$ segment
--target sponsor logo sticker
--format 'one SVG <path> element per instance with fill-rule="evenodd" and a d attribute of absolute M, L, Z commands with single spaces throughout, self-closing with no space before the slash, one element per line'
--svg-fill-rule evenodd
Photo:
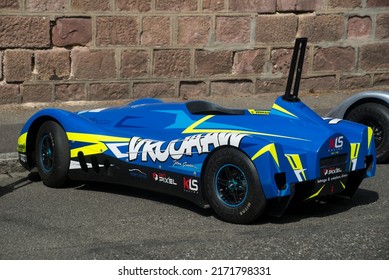
<path fill-rule="evenodd" d="M 165 184 L 172 185 L 176 186 L 177 184 L 174 179 L 167 175 L 167 174 L 159 172 L 154 172 L 152 175 L 154 181 L 159 182 Z"/>
<path fill-rule="evenodd" d="M 147 174 L 139 169 L 129 169 L 129 172 L 130 176 L 144 179 L 147 179 Z"/>
<path fill-rule="evenodd" d="M 339 151 L 343 149 L 344 141 L 344 136 L 337 136 L 337 137 L 329 139 L 328 151 L 331 152 Z"/>
<path fill-rule="evenodd" d="M 189 178 L 183 177 L 183 181 L 184 191 L 195 193 L 198 193 L 199 188 L 198 185 L 198 180 L 194 178 Z"/>

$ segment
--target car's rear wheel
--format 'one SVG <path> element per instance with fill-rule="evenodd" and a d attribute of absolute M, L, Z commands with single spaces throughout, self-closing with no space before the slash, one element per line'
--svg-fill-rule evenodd
<path fill-rule="evenodd" d="M 69 178 L 67 177 L 70 161 L 70 150 L 67 136 L 63 128 L 55 121 L 46 121 L 40 127 L 37 135 L 35 147 L 35 156 L 38 172 L 44 184 L 50 187 L 63 187 Z"/>
<path fill-rule="evenodd" d="M 204 178 L 205 192 L 208 200 L 212 208 L 220 218 L 228 222 L 245 224 L 255 221 L 263 212 L 266 206 L 266 201 L 259 178 L 257 171 L 252 161 L 242 152 L 233 148 L 222 148 L 214 153 L 209 160 L 206 167 Z"/>
<path fill-rule="evenodd" d="M 346 119 L 363 124 L 372 128 L 374 134 L 375 146 L 376 146 L 377 162 L 382 163 L 388 161 L 389 157 L 389 109 L 383 105 L 375 103 L 365 103 L 354 108 L 346 117 Z"/>

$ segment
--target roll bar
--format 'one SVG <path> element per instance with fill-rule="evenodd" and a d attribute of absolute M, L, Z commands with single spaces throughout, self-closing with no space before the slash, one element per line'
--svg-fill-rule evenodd
<path fill-rule="evenodd" d="M 298 94 L 304 61 L 304 57 L 306 49 L 307 42 L 307 38 L 297 38 L 295 41 L 294 51 L 293 52 L 290 67 L 286 88 L 285 93 L 283 96 L 284 100 L 292 102 L 299 101 Z M 293 94 L 291 91 L 293 83 Z"/>

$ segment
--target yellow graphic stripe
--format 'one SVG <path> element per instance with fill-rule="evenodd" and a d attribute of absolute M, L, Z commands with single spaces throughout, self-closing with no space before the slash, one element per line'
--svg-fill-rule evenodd
<path fill-rule="evenodd" d="M 208 115 L 195 122 L 187 128 L 182 132 L 183 134 L 190 133 L 204 132 L 204 130 L 207 130 L 208 133 L 210 129 L 204 129 L 200 130 L 195 128 L 209 119 L 215 116 L 213 115 Z"/>
<path fill-rule="evenodd" d="M 131 138 L 117 137 L 104 135 L 94 134 L 90 134 L 78 133 L 68 132 L 67 135 L 69 141 L 88 143 L 91 145 L 82 146 L 84 147 L 75 148 L 71 150 L 71 158 L 78 156 L 78 152 L 82 152 L 85 156 L 103 153 L 108 149 L 104 142 L 109 142 L 113 143 L 118 142 L 128 142 Z"/>
<path fill-rule="evenodd" d="M 324 184 L 317 192 L 304 200 L 305 201 L 313 198 L 319 195 L 322 190 L 325 186 Z"/>
<path fill-rule="evenodd" d="M 346 186 L 342 183 L 344 182 L 340 181 L 341 185 L 342 185 L 343 189 L 346 189 Z"/>
<path fill-rule="evenodd" d="M 286 156 L 292 168 L 295 172 L 296 176 L 297 174 L 301 174 L 303 180 L 305 181 L 307 180 L 306 177 L 302 163 L 301 159 L 299 154 L 288 154 L 284 155 Z M 298 175 L 297 177 L 299 177 Z"/>
<path fill-rule="evenodd" d="M 241 134 L 256 135 L 281 138 L 296 140 L 303 141 L 310 141 L 310 140 L 299 138 L 281 135 L 250 131 L 242 130 L 220 129 L 214 128 L 216 129 L 201 129 L 197 128 L 197 127 L 211 118 L 215 116 L 216 115 L 208 115 L 195 122 L 183 131 L 182 134 L 199 133 L 215 133 L 219 132 L 224 133 L 236 133 Z"/>
<path fill-rule="evenodd" d="M 19 136 L 18 141 L 17 147 L 17 151 L 21 153 L 26 153 L 26 148 L 27 136 L 27 132 L 23 133 L 23 134 Z"/>
<path fill-rule="evenodd" d="M 97 144 L 93 144 L 86 146 L 82 147 L 73 149 L 71 151 L 71 157 L 77 157 L 79 152 L 82 152 L 85 156 L 90 155 L 98 154 L 103 153 L 108 149 L 104 143 L 95 143 Z"/>
<path fill-rule="evenodd" d="M 67 136 L 70 141 L 85 142 L 93 143 L 104 142 L 127 142 L 131 139 L 130 138 L 120 137 L 111 136 L 95 134 L 91 134 L 79 133 L 67 132 Z"/>
<path fill-rule="evenodd" d="M 358 158 L 360 148 L 361 144 L 359 143 L 351 143 L 350 146 L 351 146 L 350 157 L 351 160 Z"/>
<path fill-rule="evenodd" d="M 253 161 L 257 158 L 264 154 L 264 153 L 269 152 L 270 152 L 271 155 L 279 168 L 280 166 L 279 161 L 276 149 L 274 143 L 267 145 L 260 149 L 251 159 Z"/>
<path fill-rule="evenodd" d="M 352 171 L 354 171 L 356 168 L 357 161 L 361 144 L 359 143 L 350 143 L 350 168 L 348 168 Z"/>
<path fill-rule="evenodd" d="M 368 149 L 370 149 L 371 143 L 373 136 L 373 131 L 371 127 L 368 127 Z"/>
<path fill-rule="evenodd" d="M 298 118 L 297 116 L 283 108 L 276 104 L 275 105 L 274 103 L 272 108 L 276 110 L 291 116 L 297 118 Z"/>

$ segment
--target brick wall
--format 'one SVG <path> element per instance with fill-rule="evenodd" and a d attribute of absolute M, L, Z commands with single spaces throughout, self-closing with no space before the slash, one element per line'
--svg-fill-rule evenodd
<path fill-rule="evenodd" d="M 145 97 L 167 97 L 200 98 L 204 96 L 226 96 L 284 91 L 293 42 L 296 36 L 308 36 L 309 42 L 301 88 L 305 91 L 318 91 L 352 89 L 356 91 L 376 86 L 389 85 L 389 0 L 171 0 L 0 0 L 0 103 L 48 102 L 57 101 L 123 99 Z"/>

